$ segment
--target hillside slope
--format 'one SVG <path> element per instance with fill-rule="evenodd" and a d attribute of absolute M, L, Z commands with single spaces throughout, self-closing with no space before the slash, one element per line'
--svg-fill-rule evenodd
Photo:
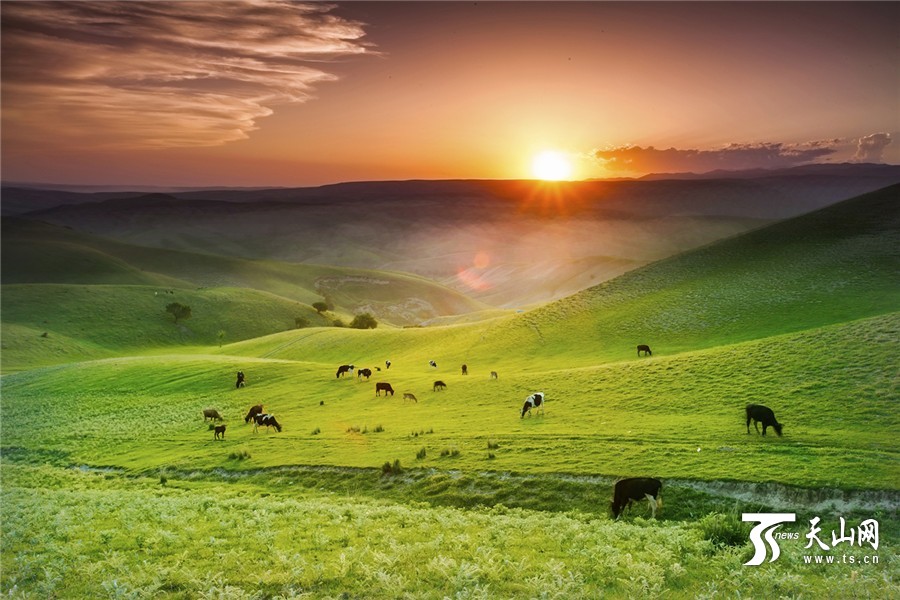
<path fill-rule="evenodd" d="M 483 344 L 493 348 L 532 347 L 533 355 L 564 354 L 579 364 L 634 356 L 636 344 L 649 344 L 655 351 L 667 354 L 760 338 L 868 317 L 900 310 L 900 185 L 896 185 L 652 264 L 515 318 L 485 334 Z"/>
<path fill-rule="evenodd" d="M 400 325 L 415 324 L 430 318 L 463 314 L 483 310 L 486 306 L 455 291 L 420 277 L 399 273 L 242 259 L 131 245 L 44 223 L 18 219 L 3 218 L 2 283 L 64 283 L 142 285 L 172 288 L 219 287 L 241 287 L 263 291 L 308 304 L 327 298 L 341 313 L 352 314 L 368 311 L 384 322 Z"/>
<path fill-rule="evenodd" d="M 340 332 L 319 332 L 313 337 L 292 333 L 250 341 L 233 351 L 252 355 L 296 359 L 313 351 L 334 361 L 378 361 L 392 347 L 396 358 L 423 363 L 430 359 L 456 367 L 464 361 L 471 365 L 515 364 L 517 369 L 540 370 L 547 361 L 563 358 L 571 367 L 634 359 L 637 344 L 650 344 L 654 357 L 730 344 L 896 312 L 900 309 L 900 207 L 896 201 L 899 186 L 894 186 L 649 265 L 575 295 L 528 312 L 470 325 L 465 324 L 401 332 L 379 331 L 344 335 Z"/>

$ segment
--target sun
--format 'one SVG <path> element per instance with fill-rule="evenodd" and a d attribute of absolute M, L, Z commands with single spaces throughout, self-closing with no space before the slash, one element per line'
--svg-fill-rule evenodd
<path fill-rule="evenodd" d="M 572 164 L 566 155 L 560 152 L 551 150 L 547 150 L 540 153 L 535 156 L 532 161 L 532 172 L 535 177 L 542 180 L 551 181 L 557 181 L 569 179 L 572 172 Z"/>

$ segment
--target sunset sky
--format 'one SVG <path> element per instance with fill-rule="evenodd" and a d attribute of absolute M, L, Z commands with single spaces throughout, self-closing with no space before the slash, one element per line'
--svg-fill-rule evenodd
<path fill-rule="evenodd" d="M 316 4 L 281 2 L 2 2 L 2 181 L 108 185 L 211 186 L 303 186 L 345 181 L 397 179 L 534 178 L 534 156 L 552 150 L 572 167 L 567 179 L 639 175 L 648 173 L 791 166 L 813 162 L 900 162 L 900 2 L 705 3 L 375 2 Z"/>

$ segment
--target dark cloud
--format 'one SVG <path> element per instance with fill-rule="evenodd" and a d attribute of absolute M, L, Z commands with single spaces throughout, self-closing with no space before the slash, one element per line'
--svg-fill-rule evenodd
<path fill-rule="evenodd" d="M 24 140 L 69 138 L 94 145 L 160 147 L 217 145 L 246 137 L 256 126 L 256 120 L 272 113 L 278 104 L 308 101 L 316 84 L 337 79 L 323 67 L 328 60 L 372 51 L 361 39 L 365 35 L 361 25 L 329 14 L 334 5 L 280 1 L 216 2 L 6 2 L 1 5 L 4 132 Z"/>
<path fill-rule="evenodd" d="M 889 133 L 875 133 L 859 139 L 857 149 L 854 160 L 860 162 L 879 163 L 883 161 L 883 154 L 886 147 L 891 144 L 892 139 Z"/>
<path fill-rule="evenodd" d="M 602 163 L 608 171 L 639 173 L 664 172 L 689 172 L 702 173 L 717 170 L 736 170 L 760 168 L 775 169 L 809 163 L 835 153 L 841 140 L 830 140 L 796 144 L 771 143 L 751 144 L 731 144 L 720 149 L 704 150 L 629 146 L 593 150 L 593 157 Z"/>

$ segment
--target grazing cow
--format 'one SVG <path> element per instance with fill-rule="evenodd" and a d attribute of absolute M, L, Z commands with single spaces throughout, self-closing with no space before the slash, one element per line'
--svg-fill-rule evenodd
<path fill-rule="evenodd" d="M 355 367 L 351 364 L 349 365 L 340 365 L 336 373 L 336 379 L 341 377 L 348 372 L 352 372 Z"/>
<path fill-rule="evenodd" d="M 391 365 L 392 364 L 390 360 L 386 360 L 385 363 L 385 365 L 386 369 L 390 369 Z"/>
<path fill-rule="evenodd" d="M 204 420 L 216 420 L 221 421 L 224 419 L 220 415 L 216 409 L 208 408 L 201 411 L 203 412 Z"/>
<path fill-rule="evenodd" d="M 652 356 L 652 352 L 649 346 L 644 344 L 642 344 L 637 346 L 637 352 L 638 356 L 641 356 L 641 352 L 644 352 L 645 356 Z"/>
<path fill-rule="evenodd" d="M 382 382 L 376 382 L 376 396 L 380 396 L 380 391 L 385 391 L 386 396 L 389 392 L 392 397 L 394 394 L 394 390 L 390 383 Z"/>
<path fill-rule="evenodd" d="M 468 374 L 467 370 L 467 366 L 466 364 L 462 364 L 461 369 L 462 375 L 466 375 Z"/>
<path fill-rule="evenodd" d="M 435 361 L 433 360 L 429 360 L 429 365 L 434 368 L 437 368 L 437 365 Z"/>
<path fill-rule="evenodd" d="M 236 389 L 244 387 L 245 383 L 245 377 L 243 372 L 238 370 L 237 374 L 236 385 Z"/>
<path fill-rule="evenodd" d="M 434 382 L 433 387 L 433 391 L 438 391 L 446 388 L 446 384 L 442 381 L 438 380 Z"/>
<path fill-rule="evenodd" d="M 254 432 L 257 432 L 260 425 L 266 426 L 266 430 L 268 433 L 269 427 L 274 427 L 278 432 L 282 432 L 282 426 L 277 421 L 274 415 L 266 413 L 267 414 L 258 414 L 254 416 Z"/>
<path fill-rule="evenodd" d="M 653 478 L 627 478 L 615 482 L 613 498 L 611 505 L 613 515 L 617 519 L 623 512 L 635 500 L 639 501 L 646 498 L 649 502 L 652 513 L 650 517 L 655 518 L 656 509 L 662 506 L 662 501 L 660 495 L 662 484 L 660 480 Z"/>
<path fill-rule="evenodd" d="M 764 405 L 750 404 L 746 406 L 746 416 L 747 434 L 750 434 L 749 427 L 751 419 L 754 423 L 755 430 L 759 433 L 758 423 L 763 423 L 762 435 L 765 436 L 767 428 L 771 426 L 775 431 L 778 436 L 782 436 L 782 424 L 778 423 L 772 410 Z"/>
<path fill-rule="evenodd" d="M 496 371 L 491 371 L 490 374 L 490 376 L 492 380 L 496 380 L 498 379 L 498 375 Z"/>
<path fill-rule="evenodd" d="M 245 424 L 250 422 L 252 420 L 258 415 L 264 413 L 264 409 L 262 404 L 258 404 L 250 408 L 248 413 L 245 418 Z"/>
<path fill-rule="evenodd" d="M 530 417 L 532 408 L 537 409 L 542 414 L 544 413 L 545 395 L 543 392 L 538 392 L 526 397 L 522 410 L 520 419 L 524 417 L 527 412 Z"/>
<path fill-rule="evenodd" d="M 407 392 L 403 394 L 403 399 L 405 400 L 409 399 L 414 401 L 417 402 L 417 400 L 416 396 L 412 393 Z"/>
<path fill-rule="evenodd" d="M 214 440 L 220 439 L 224 440 L 224 437 L 226 428 L 225 424 L 214 426 L 211 424 L 209 429 L 214 429 Z"/>
<path fill-rule="evenodd" d="M 365 368 L 358 370 L 357 378 L 365 377 L 367 381 L 368 380 L 372 374 L 371 370 L 367 368 Z"/>

